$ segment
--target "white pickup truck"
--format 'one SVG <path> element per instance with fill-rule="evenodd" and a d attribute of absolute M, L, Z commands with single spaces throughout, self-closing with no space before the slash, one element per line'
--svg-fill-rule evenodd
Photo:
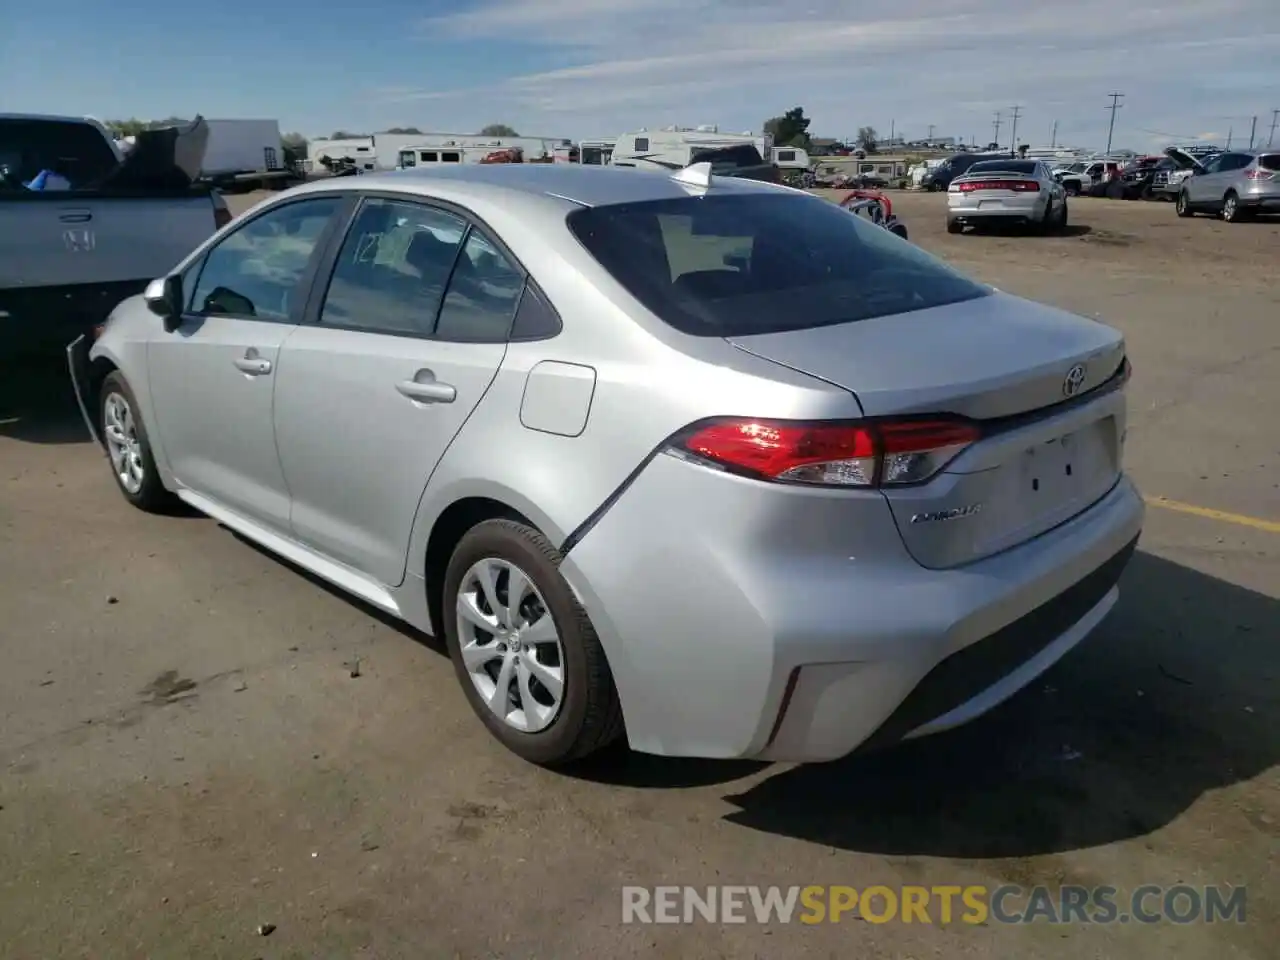
<path fill-rule="evenodd" d="M 0 113 L 0 362 L 59 348 L 99 324 L 120 301 L 142 291 L 151 279 L 163 275 L 187 253 L 232 218 L 218 192 L 193 185 L 174 160 L 177 131 L 158 131 L 124 160 L 107 130 L 92 119 Z M 53 189 L 35 190 L 27 186 L 44 170 L 52 174 Z"/>

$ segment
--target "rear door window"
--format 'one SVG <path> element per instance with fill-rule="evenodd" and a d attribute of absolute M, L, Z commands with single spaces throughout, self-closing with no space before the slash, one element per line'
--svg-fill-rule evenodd
<path fill-rule="evenodd" d="M 915 246 L 823 199 L 795 194 L 738 193 L 587 208 L 569 213 L 567 225 L 587 250 L 646 308 L 676 329 L 692 335 L 730 337 L 804 329 L 914 311 L 981 297 L 991 292 Z"/>
<path fill-rule="evenodd" d="M 339 253 L 320 314 L 321 325 L 400 335 L 430 336 L 467 227 L 466 221 L 452 213 L 418 203 L 375 199 L 364 202 Z"/>

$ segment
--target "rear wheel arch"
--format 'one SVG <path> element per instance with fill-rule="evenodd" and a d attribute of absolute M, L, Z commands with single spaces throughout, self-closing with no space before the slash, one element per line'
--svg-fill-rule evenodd
<path fill-rule="evenodd" d="M 469 530 L 488 520 L 503 519 L 516 521 L 535 529 L 539 527 L 518 510 L 502 501 L 487 497 L 473 496 L 457 500 L 444 509 L 436 519 L 428 536 L 423 569 L 428 609 L 433 635 L 442 639 L 444 631 L 443 608 L 443 592 L 447 569 L 456 547 Z"/>

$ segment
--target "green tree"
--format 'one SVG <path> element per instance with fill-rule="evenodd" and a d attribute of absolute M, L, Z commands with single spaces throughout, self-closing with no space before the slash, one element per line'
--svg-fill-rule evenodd
<path fill-rule="evenodd" d="M 487 125 L 480 130 L 478 135 L 499 138 L 509 138 L 518 137 L 519 135 L 515 129 L 505 124 L 497 123 Z"/>
<path fill-rule="evenodd" d="M 355 133 L 343 130 L 337 130 L 330 134 L 328 139 L 332 140 L 353 139 L 359 139 L 368 136 L 360 133 Z"/>
<path fill-rule="evenodd" d="M 803 107 L 795 107 L 782 115 L 768 119 L 764 124 L 764 131 L 771 135 L 776 146 L 793 146 L 806 149 L 811 145 L 808 131 L 811 121 L 804 114 Z"/>
<path fill-rule="evenodd" d="M 383 132 L 389 134 L 421 135 L 422 131 L 416 127 L 393 127 Z"/>
<path fill-rule="evenodd" d="M 876 129 L 870 126 L 865 126 L 858 129 L 856 140 L 858 146 L 867 153 L 876 153 L 879 138 Z"/>

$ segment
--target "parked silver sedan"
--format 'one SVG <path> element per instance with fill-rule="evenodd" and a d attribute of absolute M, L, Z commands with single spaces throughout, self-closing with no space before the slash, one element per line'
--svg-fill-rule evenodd
<path fill-rule="evenodd" d="M 115 312 L 95 340 L 68 348 L 78 394 L 126 501 L 150 511 L 179 500 L 361 599 L 445 640 L 469 702 L 491 732 L 518 755 L 545 765 L 577 759 L 623 735 L 635 750 L 666 755 L 818 761 L 962 724 L 1000 703 L 1064 655 L 1106 617 L 1143 522 L 1143 502 L 1121 469 L 1129 369 L 1123 338 L 1112 328 L 982 286 L 887 231 L 803 192 L 691 170 L 672 175 L 580 166 L 494 165 L 383 174 L 303 185 L 256 206 Z"/>
<path fill-rule="evenodd" d="M 962 175 L 953 180 L 948 188 L 947 231 L 957 235 L 967 226 L 996 223 L 1026 224 L 1044 232 L 1064 230 L 1068 222 L 1067 191 L 1043 162 L 1036 160 L 999 159 L 976 162 Z"/>

